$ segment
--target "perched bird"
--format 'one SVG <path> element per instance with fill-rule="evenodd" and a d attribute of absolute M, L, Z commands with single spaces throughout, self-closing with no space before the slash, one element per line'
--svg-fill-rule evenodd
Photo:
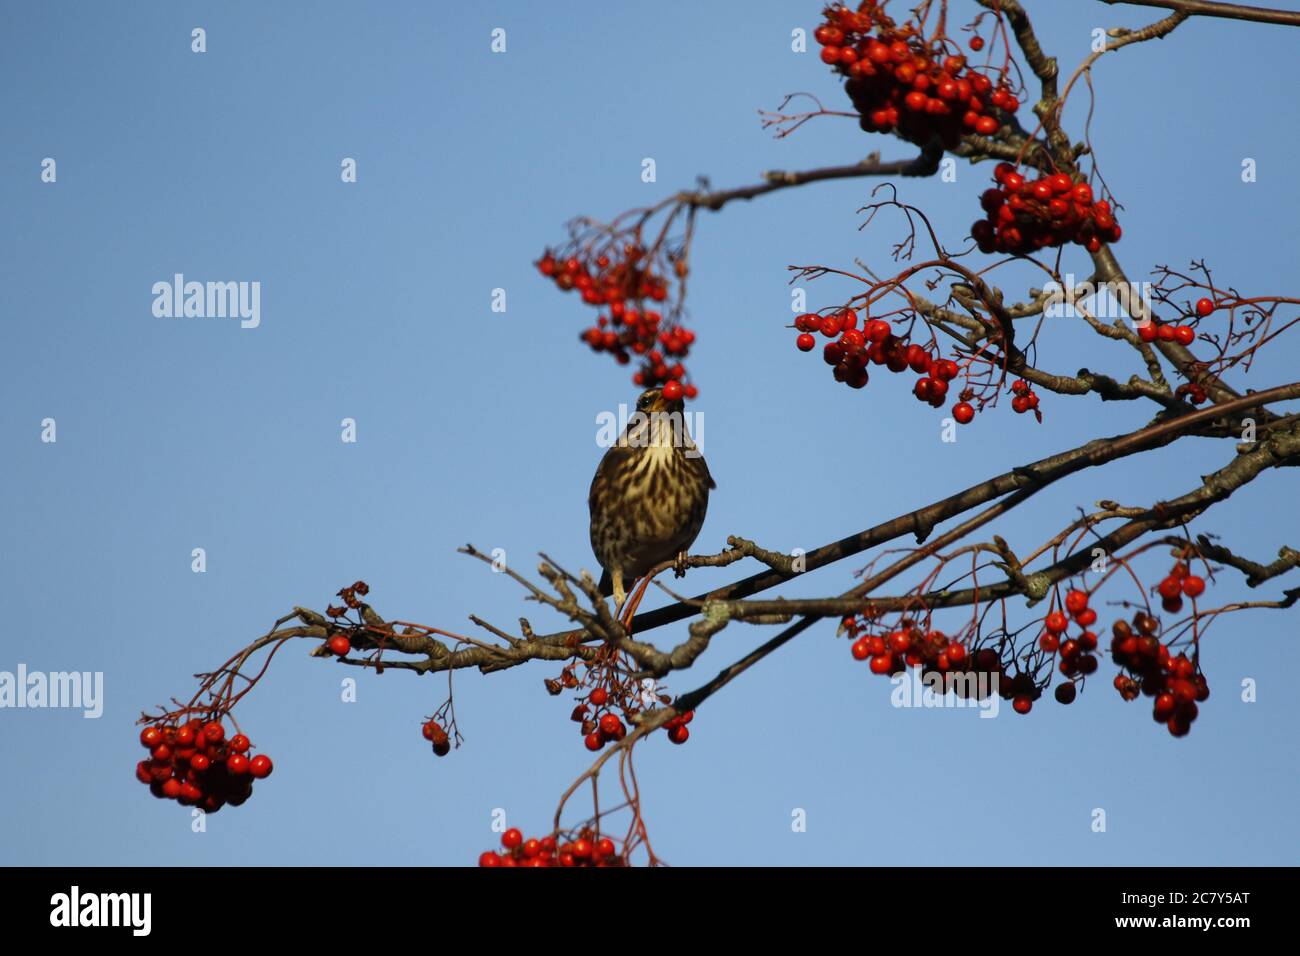
<path fill-rule="evenodd" d="M 666 398 L 660 388 L 650 388 L 639 396 L 634 414 L 616 444 L 610 447 L 598 466 L 589 494 L 591 546 L 604 571 L 600 583 L 601 595 L 613 595 L 620 613 L 626 599 L 625 587 L 661 563 L 687 551 L 704 523 L 710 489 L 716 487 L 706 464 L 685 427 L 682 400 Z"/>

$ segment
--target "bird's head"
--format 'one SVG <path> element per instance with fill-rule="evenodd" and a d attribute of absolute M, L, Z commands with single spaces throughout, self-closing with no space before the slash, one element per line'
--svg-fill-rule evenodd
<path fill-rule="evenodd" d="M 637 401 L 636 410 L 649 415 L 657 413 L 682 413 L 684 409 L 684 401 L 680 397 L 676 399 L 669 399 L 664 396 L 661 388 L 653 387 L 642 392 Z"/>

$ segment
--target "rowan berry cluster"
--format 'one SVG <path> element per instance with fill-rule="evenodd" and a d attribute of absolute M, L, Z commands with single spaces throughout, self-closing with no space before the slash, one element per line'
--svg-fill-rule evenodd
<path fill-rule="evenodd" d="M 871 633 L 868 625 L 853 617 L 846 617 L 841 624 L 852 640 L 850 651 L 855 660 L 868 661 L 871 672 L 880 675 L 891 675 L 911 666 L 942 673 L 965 670 L 968 657 L 967 647 L 937 630 L 925 630 L 906 617 L 892 630 L 881 633 Z"/>
<path fill-rule="evenodd" d="M 583 828 L 573 840 L 558 841 L 554 835 L 525 839 L 520 829 L 512 828 L 504 832 L 501 839 L 502 851 L 487 851 L 479 856 L 479 867 L 594 867 L 626 866 L 627 862 L 621 857 L 613 840 L 601 836 L 589 828 Z"/>
<path fill-rule="evenodd" d="M 1194 599 L 1200 596 L 1205 590 L 1205 581 L 1200 576 L 1192 574 L 1186 564 L 1180 561 L 1174 565 L 1170 573 L 1157 584 L 1156 589 L 1162 600 L 1163 609 L 1170 613 L 1179 613 L 1183 606 L 1183 596 Z"/>
<path fill-rule="evenodd" d="M 451 742 L 446 731 L 437 720 L 431 719 L 422 724 L 422 735 L 426 740 L 431 742 L 433 754 L 440 757 L 445 756 L 451 751 Z"/>
<path fill-rule="evenodd" d="M 993 647 L 971 648 L 937 630 L 926 630 L 904 617 L 893 630 L 872 633 L 870 624 L 848 616 L 841 625 L 853 640 L 850 650 L 854 659 L 867 661 L 873 674 L 891 676 L 909 667 L 920 667 L 922 682 L 934 674 L 946 676 L 969 675 L 966 680 L 946 680 L 943 686 L 960 696 L 982 698 L 995 692 L 1004 699 L 1011 700 L 1016 713 L 1027 714 L 1043 689 L 1033 674 L 1008 668 Z"/>
<path fill-rule="evenodd" d="M 1158 341 L 1173 341 L 1184 346 L 1189 346 L 1195 341 L 1196 331 L 1188 325 L 1163 323 L 1153 319 L 1137 326 L 1137 330 L 1139 337 L 1143 342 L 1150 343 Z"/>
<path fill-rule="evenodd" d="M 621 717 L 611 709 L 607 709 L 609 698 L 607 691 L 597 686 L 588 697 L 588 703 L 576 705 L 571 715 L 571 719 L 579 724 L 586 748 L 593 752 L 601 750 L 607 743 L 621 741 L 626 736 L 627 728 Z"/>
<path fill-rule="evenodd" d="M 552 279 L 561 291 L 577 290 L 585 303 L 603 310 L 594 324 L 579 336 L 593 351 L 610 353 L 619 364 L 629 364 L 635 355 L 641 361 L 633 377 L 634 384 L 644 388 L 675 382 L 685 398 L 695 398 L 697 387 L 684 382 L 686 372 L 683 362 L 695 340 L 695 332 L 676 324 L 670 325 L 652 304 L 665 302 L 668 294 L 667 280 L 656 270 L 652 257 L 640 245 L 629 243 L 608 253 L 593 256 L 576 254 L 559 259 L 548 250 L 536 264 L 542 275 Z"/>
<path fill-rule="evenodd" d="M 1113 658 L 1126 671 L 1116 675 L 1114 685 L 1123 698 L 1131 701 L 1142 695 L 1153 698 L 1153 720 L 1166 726 L 1171 735 L 1178 737 L 1186 735 L 1198 714 L 1198 704 L 1209 697 L 1208 682 L 1195 663 L 1184 654 L 1173 657 L 1169 647 L 1155 636 L 1160 624 L 1153 616 L 1139 611 L 1130 623 L 1122 619 L 1113 624 L 1111 649 Z"/>
<path fill-rule="evenodd" d="M 581 696 L 570 715 L 572 721 L 578 724 L 585 748 L 593 752 L 600 751 L 607 743 L 622 741 L 628 733 L 627 723 L 634 722 L 647 707 L 671 704 L 672 698 L 621 674 L 621 668 L 611 667 L 606 662 L 583 662 L 588 669 L 584 679 L 578 676 L 576 662 L 563 668 L 558 677 L 544 680 L 549 694 L 560 695 L 563 691 L 591 687 L 585 696 Z M 691 734 L 686 725 L 693 721 L 694 711 L 688 711 L 674 717 L 664 725 L 671 743 L 684 744 Z"/>
<path fill-rule="evenodd" d="M 1011 387 L 1013 395 L 1012 408 L 1015 413 L 1021 414 L 1032 410 L 1040 422 L 1042 413 L 1038 411 L 1039 401 L 1038 395 L 1034 392 L 1029 384 L 1020 378 L 1013 382 Z"/>
<path fill-rule="evenodd" d="M 866 0 L 854 11 L 842 6 L 828 7 L 814 37 L 821 46 L 821 59 L 846 78 L 845 89 L 859 115 L 863 131 L 891 133 L 911 142 L 925 144 L 936 138 L 949 148 L 954 148 L 965 134 L 994 135 L 1007 117 L 1019 109 L 1019 101 L 1000 74 L 994 79 L 969 67 L 965 56 L 951 52 L 950 43 L 940 33 L 926 40 L 919 23 L 912 21 L 899 25 L 883 11 L 884 3 Z M 982 41 L 971 48 L 982 49 Z"/>
<path fill-rule="evenodd" d="M 151 753 L 149 759 L 138 761 L 135 770 L 137 779 L 148 785 L 154 796 L 163 799 L 173 799 L 185 806 L 197 806 L 209 813 L 216 812 L 226 805 L 239 806 L 252 794 L 253 780 L 268 777 L 274 768 L 271 759 L 263 754 L 247 756 L 252 744 L 244 734 L 237 734 L 227 740 L 222 722 L 192 719 L 184 723 L 154 722 L 144 727 L 139 734 L 140 743 Z"/>
<path fill-rule="evenodd" d="M 1044 653 L 1055 657 L 1060 673 L 1070 680 L 1057 686 L 1054 695 L 1059 703 L 1071 704 L 1078 694 L 1075 679 L 1095 673 L 1099 663 L 1095 652 L 1098 646 L 1098 635 L 1090 629 L 1097 622 L 1097 612 L 1089 606 L 1090 595 L 1082 590 L 1075 589 L 1068 592 L 1061 608 L 1054 609 L 1046 615 L 1038 642 L 1040 648 Z M 1071 620 L 1080 629 L 1077 635 L 1069 635 Z"/>
<path fill-rule="evenodd" d="M 868 365 L 882 366 L 892 372 L 901 373 L 909 370 L 922 376 L 914 385 L 913 392 L 917 399 L 934 407 L 944 405 L 952 382 L 961 370 L 955 361 L 935 357 L 924 347 L 893 334 L 890 324 L 883 320 L 865 320 L 862 329 L 858 328 L 858 314 L 849 307 L 827 315 L 805 313 L 796 317 L 794 325 L 800 334 L 796 337 L 796 347 L 805 353 L 816 348 L 816 332 L 832 340 L 824 345 L 822 353 L 824 361 L 833 367 L 833 378 L 854 388 L 863 388 L 869 380 Z M 954 418 L 963 425 L 974 417 L 974 408 L 963 398 L 953 408 Z"/>
<path fill-rule="evenodd" d="M 1057 247 L 1070 241 L 1082 245 L 1090 252 L 1097 252 L 1103 243 L 1119 241 L 1122 231 L 1107 200 L 1095 198 L 1088 183 L 1076 182 L 1067 173 L 1057 173 L 1030 180 L 1009 163 L 1003 162 L 994 169 L 996 186 L 988 189 L 981 195 L 981 205 L 987 216 L 971 225 L 971 235 L 982 252 L 1028 255 L 1048 246 Z"/>

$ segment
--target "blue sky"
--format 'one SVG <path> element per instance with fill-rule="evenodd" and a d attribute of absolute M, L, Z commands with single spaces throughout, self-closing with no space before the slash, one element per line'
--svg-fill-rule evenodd
<path fill-rule="evenodd" d="M 379 613 L 462 630 L 472 612 L 504 625 L 527 613 L 541 630 L 557 625 L 503 578 L 453 551 L 468 541 L 530 569 L 537 550 L 590 569 L 585 493 L 596 464 L 595 415 L 635 398 L 626 370 L 577 346 L 591 312 L 538 277 L 530 264 L 574 214 L 609 216 L 707 176 L 718 186 L 753 183 L 761 172 L 911 155 L 907 146 L 826 118 L 779 142 L 760 129 L 755 112 L 800 89 L 846 103 L 816 56 L 789 51 L 790 30 L 815 26 L 818 4 L 599 4 L 42 4 L 13 0 L 0 30 L 1 311 L 7 360 L 0 381 L 0 564 L 9 620 L 0 669 L 103 671 L 106 711 L 97 721 L 66 710 L 0 710 L 0 862 L 58 864 L 468 864 L 495 842 L 493 810 L 530 833 L 547 827 L 557 797 L 589 761 L 562 700 L 543 691 L 554 664 L 454 677 L 465 747 L 438 761 L 418 731 L 445 694 L 446 676 L 368 675 L 304 657 L 311 644 L 289 645 L 238 714 L 278 769 L 244 807 L 225 810 L 194 834 L 186 810 L 153 800 L 132 777 L 138 712 L 192 691 L 194 672 L 215 666 L 296 604 L 322 608 L 339 586 L 364 577 Z M 1044 700 L 1029 717 L 891 708 L 888 683 L 853 662 L 829 623 L 813 628 L 702 707 L 683 748 L 652 740 L 637 758 L 655 851 L 673 864 L 1295 864 L 1294 614 L 1256 611 L 1218 623 L 1201 652 L 1213 691 L 1189 737 L 1175 741 L 1099 680 L 1069 709 Z M 857 229 L 872 180 L 792 189 L 700 219 L 689 303 L 709 466 L 718 483 L 697 551 L 716 551 L 734 533 L 776 549 L 813 548 L 1020 463 L 1146 422 L 1150 407 L 1045 396 L 1043 426 L 999 408 L 942 444 L 939 418 L 886 376 L 852 393 L 791 346 L 788 263 L 887 266 L 895 225 Z M 1091 137 L 1107 180 L 1125 207 L 1117 253 L 1133 278 L 1201 256 L 1241 291 L 1294 295 L 1297 132 L 1288 69 L 1295 38 L 1278 27 L 1199 20 L 1097 65 Z M 1229 445 L 1192 440 L 1058 484 L 996 527 L 1012 543 L 1032 544 L 1101 498 L 1139 505 L 1184 492 L 1232 455 Z M 1269 474 L 1196 525 L 1261 561 L 1298 542 L 1293 475 Z M 151 286 L 179 271 L 194 279 L 260 281 L 262 325 L 153 317 Z M 1158 19 L 1140 8 L 1034 3 L 1040 35 L 1068 71 L 1088 53 L 1091 29 Z M 991 168 L 959 165 L 956 183 L 906 181 L 901 188 L 954 243 L 968 230 Z M 1064 321 L 1043 333 L 1044 365 L 1136 373 L 1134 361 Z M 734 624 L 671 690 L 692 689 L 767 635 Z M 1295 339 L 1282 339 L 1238 385 L 1260 387 L 1294 379 Z M 852 584 L 849 560 L 779 590 L 787 596 L 838 593 Z M 845 300 L 853 289 L 826 279 L 807 287 L 813 307 Z M 692 571 L 692 592 L 752 571 Z M 1035 279 L 1011 268 L 998 276 L 1010 295 Z M 1254 595 L 1225 573 L 1215 597 Z M 340 702 L 342 677 L 359 677 L 357 702 Z M 340 183 L 342 158 L 358 160 L 358 183 Z M 58 183 L 40 182 L 42 158 L 57 159 Z M 508 53 L 490 53 L 494 27 L 507 29 Z M 358 442 L 339 441 L 341 419 L 357 420 Z M 207 29 L 207 53 L 190 52 L 193 27 Z M 1240 182 L 1242 158 L 1258 162 L 1258 182 Z M 656 159 L 658 183 L 641 182 L 642 158 Z M 491 289 L 507 289 L 507 312 L 490 311 Z M 44 418 L 57 420 L 58 443 L 40 442 Z M 190 571 L 194 547 L 207 550 L 207 573 Z M 1245 678 L 1258 681 L 1257 703 L 1239 700 Z M 791 832 L 793 810 L 806 810 L 807 832 Z M 1107 832 L 1090 829 L 1096 807 L 1107 811 Z"/>

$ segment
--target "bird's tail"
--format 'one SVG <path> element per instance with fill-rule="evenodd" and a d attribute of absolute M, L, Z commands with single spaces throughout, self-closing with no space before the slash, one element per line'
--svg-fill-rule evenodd
<path fill-rule="evenodd" d="M 603 570 L 601 577 L 598 583 L 599 592 L 603 596 L 607 597 L 613 594 L 612 576 L 608 570 Z"/>

